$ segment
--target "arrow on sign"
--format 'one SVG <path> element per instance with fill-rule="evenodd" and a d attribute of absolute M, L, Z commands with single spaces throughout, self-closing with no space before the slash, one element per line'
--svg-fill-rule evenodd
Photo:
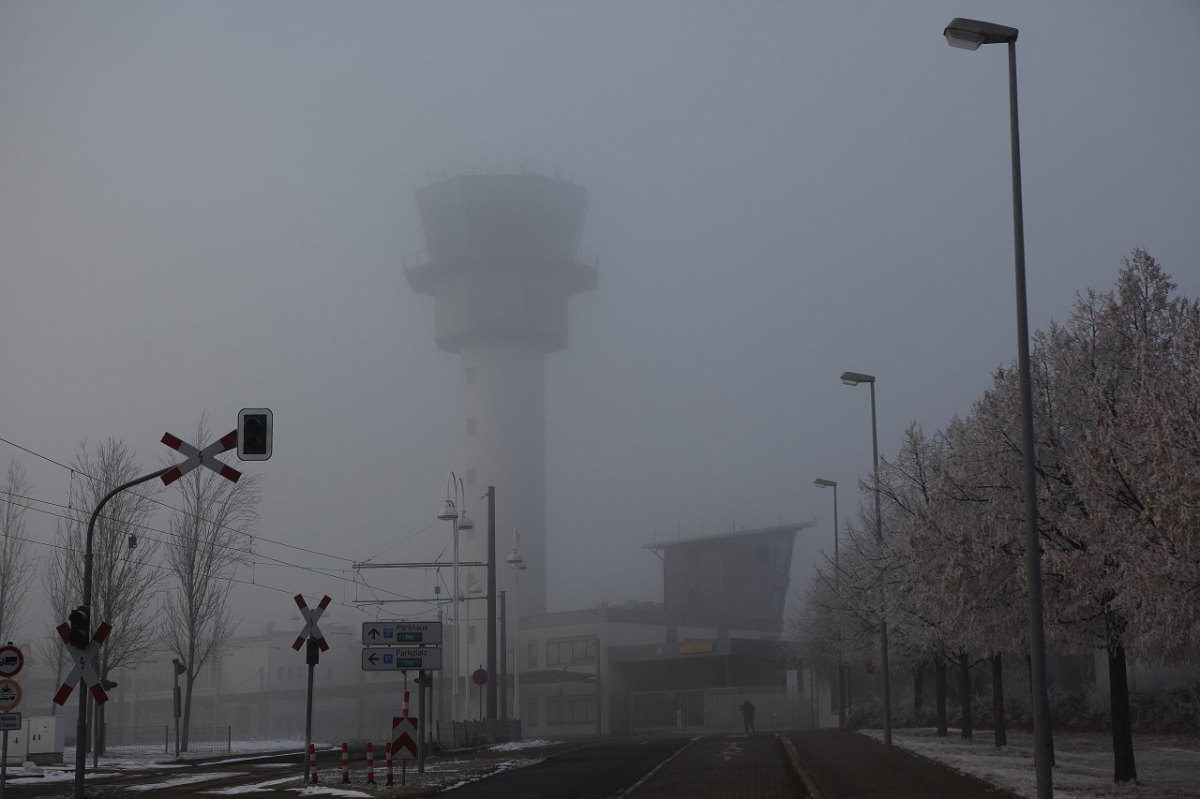
<path fill-rule="evenodd" d="M 378 655 L 373 652 L 367 657 L 368 662 L 374 665 L 378 662 Z"/>
<path fill-rule="evenodd" d="M 237 447 L 238 434 L 235 429 L 217 441 L 201 449 L 185 442 L 168 432 L 164 434 L 160 442 L 184 454 L 188 459 L 161 475 L 161 479 L 164 485 L 169 485 L 198 466 L 205 466 L 236 484 L 242 473 L 216 459 L 216 455 Z"/>

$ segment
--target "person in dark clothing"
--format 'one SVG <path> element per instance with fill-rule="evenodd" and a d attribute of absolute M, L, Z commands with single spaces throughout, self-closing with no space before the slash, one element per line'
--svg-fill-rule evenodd
<path fill-rule="evenodd" d="M 755 732 L 754 720 L 756 709 L 754 705 L 747 699 L 740 706 L 740 708 L 743 718 L 745 732 L 748 734 Z"/>

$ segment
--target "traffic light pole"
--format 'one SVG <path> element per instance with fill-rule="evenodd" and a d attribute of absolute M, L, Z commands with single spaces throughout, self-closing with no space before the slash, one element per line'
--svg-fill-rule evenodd
<path fill-rule="evenodd" d="M 87 530 L 84 560 L 84 572 L 83 605 L 89 609 L 86 633 L 89 639 L 91 635 L 90 622 L 91 596 L 92 591 L 93 545 L 95 524 L 102 508 L 117 494 L 138 485 L 160 477 L 175 467 L 170 466 L 127 482 L 117 487 L 104 496 L 96 506 L 90 518 Z M 82 677 L 79 686 L 80 701 L 77 721 L 74 799 L 84 799 L 84 775 L 86 767 L 86 745 L 88 738 L 87 712 L 89 691 L 84 687 Z"/>

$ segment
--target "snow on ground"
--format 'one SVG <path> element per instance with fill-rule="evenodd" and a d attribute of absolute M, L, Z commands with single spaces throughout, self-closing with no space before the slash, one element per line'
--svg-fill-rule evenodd
<path fill-rule="evenodd" d="M 1053 779 L 1056 799 L 1092 799 L 1098 797 L 1127 797 L 1139 799 L 1180 799 L 1200 796 L 1200 738 L 1165 734 L 1134 734 L 1134 744 L 1138 781 L 1134 784 L 1114 784 L 1111 734 L 1106 732 L 1087 733 L 1054 732 L 1055 764 Z M 978 730 L 974 740 L 962 740 L 958 730 L 951 729 L 949 737 L 937 738 L 935 728 L 893 729 L 894 744 L 1032 799 L 1037 795 L 1033 762 L 1033 740 L 1030 732 L 1008 730 L 1008 746 L 995 748 L 990 730 Z M 872 730 L 864 733 L 878 740 L 882 739 L 881 732 Z"/>
<path fill-rule="evenodd" d="M 145 783 L 127 787 L 125 790 L 136 792 L 142 792 L 163 790 L 178 786 L 227 778 L 242 776 L 243 772 L 207 772 L 199 774 L 182 775 L 173 779 L 154 783 Z"/>
<path fill-rule="evenodd" d="M 529 739 L 502 743 L 489 747 L 489 751 L 515 751 L 530 748 L 553 746 L 556 742 L 545 739 Z"/>

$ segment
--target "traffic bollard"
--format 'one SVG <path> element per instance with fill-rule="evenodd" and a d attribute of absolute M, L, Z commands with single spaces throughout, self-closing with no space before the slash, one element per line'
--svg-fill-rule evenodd
<path fill-rule="evenodd" d="M 341 745 L 342 759 L 342 783 L 347 785 L 350 781 L 349 772 L 349 764 L 348 743 L 343 741 Z"/>
<path fill-rule="evenodd" d="M 367 784 L 374 785 L 375 783 L 374 774 L 373 743 L 369 741 L 366 744 L 367 774 Z"/>

